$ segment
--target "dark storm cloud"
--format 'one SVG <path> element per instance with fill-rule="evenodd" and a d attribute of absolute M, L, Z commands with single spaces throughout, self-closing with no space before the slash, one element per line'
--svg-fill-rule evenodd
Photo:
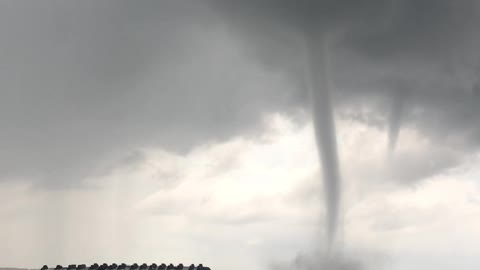
<path fill-rule="evenodd" d="M 336 64 L 341 65 L 340 82 L 350 86 L 354 83 L 369 83 L 372 88 L 372 81 L 385 80 L 384 84 L 392 84 L 392 75 L 396 80 L 401 75 L 415 77 L 424 74 L 416 74 L 419 68 L 428 68 L 430 72 L 441 72 L 449 66 L 453 70 L 467 67 L 469 61 L 477 62 L 479 58 L 475 51 L 478 40 L 475 30 L 478 19 L 478 5 L 475 1 L 467 0 L 462 1 L 402 0 L 378 1 L 374 0 L 354 1 L 350 0 L 330 1 L 315 1 L 311 0 L 287 1 L 262 0 L 258 1 L 218 1 L 216 3 L 220 10 L 226 13 L 237 29 L 237 33 L 243 34 L 244 42 L 259 51 L 258 55 L 262 60 L 276 63 L 281 60 L 268 58 L 271 57 L 285 59 L 293 58 L 292 54 L 300 55 L 305 32 L 312 27 L 327 32 L 337 32 L 337 41 L 338 49 L 333 53 L 338 54 Z M 347 68 L 349 64 L 354 64 L 353 68 Z M 279 52 L 272 56 L 276 48 Z M 403 72 L 406 74 L 386 74 Z M 275 68 L 285 68 L 279 65 Z"/>
<path fill-rule="evenodd" d="M 291 101 L 297 99 L 284 86 L 273 89 L 260 85 L 266 81 L 281 84 L 283 80 L 279 75 L 261 71 L 253 72 L 256 66 L 244 61 L 217 22 L 212 19 L 210 10 L 197 1 L 110 1 L 42 1 L 5 1 L 0 4 L 0 68 L 1 97 L 0 102 L 0 179 L 40 179 L 52 186 L 71 185 L 86 177 L 102 172 L 116 162 L 121 163 L 131 152 L 144 147 L 157 146 L 175 151 L 185 151 L 190 147 L 205 140 L 225 138 L 255 124 L 262 112 L 288 107 Z"/>
<path fill-rule="evenodd" d="M 401 142 L 401 128 L 407 127 L 416 129 L 438 144 L 447 144 L 454 148 L 461 147 L 466 154 L 478 146 L 480 110 L 476 105 L 480 100 L 480 96 L 476 93 L 480 72 L 480 55 L 477 49 L 480 45 L 480 38 L 476 31 L 479 20 L 479 4 L 475 1 L 422 0 L 360 1 L 313 1 L 308 0 L 294 1 L 219 1 L 214 4 L 231 24 L 234 32 L 241 37 L 247 50 L 267 68 L 273 70 L 289 70 L 301 91 L 305 61 L 305 41 L 307 33 L 313 28 L 334 37 L 330 78 L 336 86 L 333 95 L 334 107 L 340 109 L 346 108 L 351 109 L 362 105 L 371 106 L 373 115 L 362 117 L 366 119 L 382 119 L 392 146 Z"/>
<path fill-rule="evenodd" d="M 212 0 L 206 1 L 168 1 L 86 1 L 76 2 L 54 1 L 3 1 L 0 10 L 0 85 L 0 179 L 34 178 L 47 180 L 52 186 L 72 182 L 102 171 L 99 167 L 109 167 L 121 161 L 138 148 L 156 146 L 182 151 L 204 140 L 225 138 L 246 131 L 258 120 L 262 112 L 288 110 L 296 106 L 308 106 L 308 94 L 304 84 L 305 56 L 304 29 L 315 25 L 323 30 L 339 33 L 332 54 L 333 63 L 330 74 L 337 88 L 332 95 L 334 108 L 354 107 L 364 103 L 377 109 L 371 119 L 387 121 L 385 116 L 391 113 L 392 94 L 400 81 L 408 93 L 401 110 L 397 144 L 401 144 L 401 126 L 417 128 L 434 140 L 447 142 L 469 151 L 479 141 L 478 76 L 478 38 L 474 30 L 478 20 L 478 3 L 469 0 L 459 1 L 394 1 L 305 1 L 270 0 L 247 1 Z"/>

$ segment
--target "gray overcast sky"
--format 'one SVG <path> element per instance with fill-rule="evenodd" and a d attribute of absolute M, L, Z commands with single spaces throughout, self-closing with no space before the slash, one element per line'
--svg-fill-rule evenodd
<path fill-rule="evenodd" d="M 0 2 L 0 241 L 0 266 L 36 267 L 47 264 L 110 262 L 201 262 L 219 269 L 281 269 L 297 258 L 297 263 L 308 264 L 322 247 L 324 209 L 321 176 L 314 139 L 309 95 L 305 81 L 305 33 L 316 28 L 330 37 L 332 97 L 343 182 L 342 236 L 346 257 L 370 269 L 478 269 L 480 214 L 479 152 L 480 134 L 480 37 L 478 33 L 480 5 L 475 0 L 363 0 L 297 0 L 254 0 L 70 1 L 11 1 Z"/>

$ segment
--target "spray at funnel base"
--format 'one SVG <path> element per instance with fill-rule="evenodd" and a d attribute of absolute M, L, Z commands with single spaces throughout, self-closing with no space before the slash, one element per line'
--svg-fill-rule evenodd
<path fill-rule="evenodd" d="M 331 104 L 330 95 L 331 88 L 328 76 L 328 54 L 327 41 L 325 37 L 319 34 L 310 34 L 307 40 L 309 68 L 309 79 L 311 96 L 313 111 L 313 118 L 315 130 L 315 134 L 318 151 L 322 165 L 324 186 L 326 194 L 327 222 L 327 243 L 329 252 L 333 247 L 338 229 L 340 202 L 340 177 L 338 159 L 335 123 L 333 117 L 333 109 Z"/>

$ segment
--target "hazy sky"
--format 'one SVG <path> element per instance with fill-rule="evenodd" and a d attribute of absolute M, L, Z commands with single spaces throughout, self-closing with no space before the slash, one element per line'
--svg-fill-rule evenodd
<path fill-rule="evenodd" d="M 282 269 L 292 263 L 309 264 L 325 246 L 325 211 L 321 167 L 317 155 L 306 72 L 306 33 L 314 29 L 330 37 L 329 78 L 333 86 L 331 93 L 343 187 L 340 235 L 346 258 L 355 262 L 351 269 L 478 269 L 480 265 L 480 66 L 479 3 L 474 0 L 324 0 L 199 0 L 9 1 L 0 1 L 0 241 L 0 266 L 29 267 L 75 263 L 132 262 L 203 263 L 216 269 Z"/>

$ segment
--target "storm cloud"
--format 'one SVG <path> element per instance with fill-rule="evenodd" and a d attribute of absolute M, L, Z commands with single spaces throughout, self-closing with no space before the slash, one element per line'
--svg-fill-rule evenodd
<path fill-rule="evenodd" d="M 354 1 L 263 1 L 198 1 L 194 2 L 149 1 L 133 4 L 122 1 L 98 3 L 91 1 L 79 3 L 49 1 L 44 3 L 6 1 L 2 6 L 2 92 L 0 122 L 2 126 L 1 155 L 1 179 L 43 179 L 56 185 L 67 185 L 97 173 L 136 149 L 151 145 L 159 145 L 178 151 L 185 151 L 200 141 L 226 138 L 252 129 L 266 111 L 290 111 L 309 106 L 308 93 L 304 81 L 304 43 L 300 29 L 314 22 L 326 31 L 338 31 L 338 37 L 332 53 L 333 65 L 331 75 L 336 87 L 332 96 L 335 108 L 355 108 L 361 104 L 371 106 L 375 115 L 390 115 L 391 93 L 397 91 L 399 81 L 410 93 L 403 107 L 401 126 L 414 126 L 433 139 L 469 149 L 478 145 L 478 116 L 478 38 L 473 31 L 478 18 L 478 4 L 474 1 Z M 357 111 L 354 115 L 361 119 L 377 117 Z M 387 125 L 390 120 L 386 116 L 382 121 Z M 393 123 L 390 134 L 397 129 Z"/>
<path fill-rule="evenodd" d="M 153 146 L 159 146 L 183 153 L 200 142 L 211 140 L 221 140 L 249 130 L 258 123 L 263 112 L 283 110 L 298 103 L 298 97 L 285 86 L 285 80 L 277 74 L 265 72 L 246 60 L 222 25 L 210 18 L 212 12 L 203 4 L 192 1 L 145 1 L 133 4 L 127 1 L 109 1 L 102 3 L 94 1 L 70 2 L 49 1 L 42 3 L 31 1 L 23 2 L 7 1 L 2 4 L 2 25 L 0 30 L 2 58 L 0 114 L 1 135 L 0 146 L 0 180 L 22 179 L 33 180 L 43 186 L 55 187 L 77 185 L 86 178 L 100 174 L 138 149 Z M 274 91 L 266 83 L 279 85 Z"/>
<path fill-rule="evenodd" d="M 411 186 L 456 167 L 476 154 L 480 145 L 480 36 L 476 33 L 480 20 L 480 4 L 474 0 L 244 0 L 128 1 L 124 0 L 86 1 L 11 1 L 0 2 L 0 183 L 5 194 L 18 183 L 28 183 L 17 194 L 67 194 L 95 188 L 102 189 L 101 179 L 114 176 L 122 180 L 122 174 L 115 174 L 118 168 L 147 166 L 149 150 L 165 151 L 174 160 L 190 156 L 189 162 L 175 162 L 162 156 L 152 189 L 157 189 L 160 199 L 145 191 L 142 196 L 153 196 L 151 205 L 143 206 L 141 196 L 128 202 L 154 209 L 147 213 L 160 216 L 210 203 L 200 195 L 191 197 L 187 193 L 203 189 L 216 191 L 218 183 L 211 186 L 193 181 L 198 175 L 184 170 L 200 167 L 197 152 L 240 138 L 246 141 L 231 151 L 236 153 L 261 137 L 258 149 L 270 139 L 263 129 L 265 117 L 277 113 L 301 127 L 313 122 L 322 159 L 321 173 L 332 181 L 323 196 L 318 195 L 319 185 L 305 185 L 293 200 L 304 203 L 314 197 L 330 196 L 331 222 L 336 224 L 341 206 L 340 183 L 340 168 L 346 166 L 345 179 L 358 179 L 355 188 L 376 190 L 376 185 Z M 318 85 L 326 83 L 315 70 L 321 68 L 323 61 L 309 62 L 315 58 L 321 58 L 319 44 L 312 45 L 307 36 L 312 32 L 330 36 L 328 78 L 332 86 L 323 93 L 314 92 L 308 77 Z M 213 220 L 234 224 L 262 223 L 272 218 L 264 208 L 260 214 L 254 211 L 258 202 L 253 200 L 240 212 L 220 209 Z M 244 179 L 234 172 L 236 157 L 229 157 L 217 171 L 210 172 L 209 177 L 224 174 L 240 182 Z M 61 217 L 70 210 L 53 200 L 45 203 L 46 214 Z M 248 161 L 243 161 L 253 181 L 264 183 Z M 312 174 L 316 167 L 308 167 L 308 173 L 295 171 L 292 181 Z M 396 228 L 393 219 L 377 223 L 377 228 Z M 59 243 L 69 236 L 67 230 L 51 242 Z M 316 152 L 315 146 L 308 144 L 300 152 Z M 225 199 L 220 192 L 214 204 L 221 204 Z M 13 223 L 17 211 L 7 208 Z M 288 153 L 270 149 L 278 158 Z M 295 163 L 289 168 L 292 172 L 303 164 Z M 250 149 L 249 158 L 253 160 L 257 153 Z M 277 147 L 294 151 L 292 145 Z M 94 197 L 102 203 L 103 193 Z M 112 208 L 109 204 L 101 209 L 107 212 Z M 269 154 L 263 154 L 261 160 L 269 160 Z M 281 178 L 279 174 L 264 174 L 273 177 Z M 147 177 L 140 172 L 136 178 Z M 36 206 L 35 197 L 29 205 Z M 46 221 L 47 232 L 51 221 Z"/>
<path fill-rule="evenodd" d="M 330 53 L 332 60 L 330 79 L 336 86 L 332 95 L 335 108 L 340 115 L 363 121 L 379 119 L 376 124 L 385 129 L 390 139 L 390 149 L 398 143 L 402 127 L 417 129 L 430 139 L 454 147 L 461 147 L 467 152 L 477 147 L 479 131 L 476 127 L 480 113 L 476 105 L 480 99 L 477 92 L 480 56 L 477 50 L 480 40 L 474 29 L 479 19 L 479 5 L 474 1 L 373 1 L 265 1 L 219 1 L 214 4 L 230 21 L 234 32 L 241 36 L 245 48 L 269 70 L 281 70 L 289 72 L 301 91 L 306 88 L 302 83 L 302 66 L 307 65 L 302 54 L 305 50 L 305 32 L 312 27 L 336 37 Z M 368 112 L 362 109 L 368 107 Z M 342 110 L 350 112 L 345 114 Z"/>

